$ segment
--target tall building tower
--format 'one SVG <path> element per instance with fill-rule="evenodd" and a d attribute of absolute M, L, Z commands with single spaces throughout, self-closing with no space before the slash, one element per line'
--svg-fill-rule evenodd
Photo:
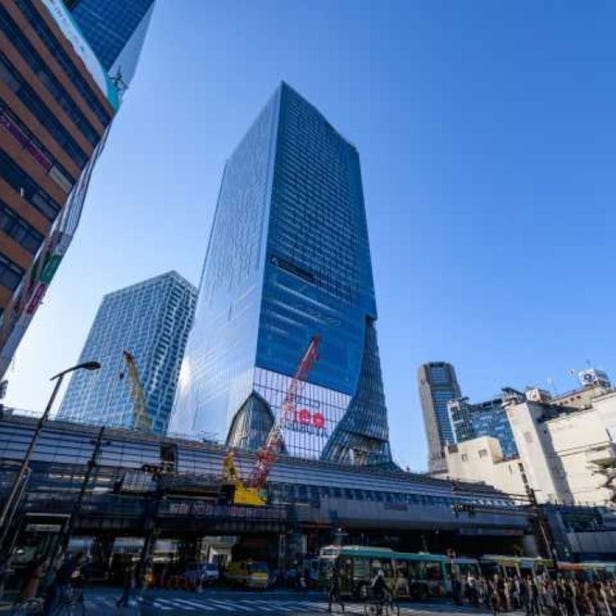
<path fill-rule="evenodd" d="M 66 0 L 76 22 L 105 69 L 113 78 L 126 84 L 130 83 L 134 75 L 154 7 L 154 0 Z"/>
<path fill-rule="evenodd" d="M 143 386 L 147 410 L 155 433 L 162 434 L 166 432 L 183 355 L 194 312 L 197 293 L 196 288 L 175 272 L 170 272 L 106 295 L 101 304 L 80 357 L 80 361 L 96 360 L 101 363 L 101 369 L 95 373 L 80 371 L 73 374 L 57 418 L 76 422 L 125 427 L 133 427 L 133 405 L 130 395 L 130 383 L 128 377 L 120 380 L 119 375 L 125 372 L 123 352 L 127 351 L 134 356 Z"/>
<path fill-rule="evenodd" d="M 285 448 L 292 455 L 359 464 L 391 462 L 387 420 L 375 326 L 376 308 L 358 151 L 330 125 L 321 113 L 286 84 L 282 83 L 226 163 L 204 266 L 195 320 L 189 339 L 171 428 L 183 432 L 213 432 L 230 445 L 255 449 L 263 442 L 280 410 L 295 371 L 313 335 L 321 335 L 319 356 L 296 399 L 296 420 L 284 429 Z"/>
<path fill-rule="evenodd" d="M 93 168 L 103 148 L 112 119 L 119 108 L 122 92 L 126 86 L 126 76 L 119 89 L 76 24 L 65 5 L 59 0 L 13 0 L 0 3 L 0 377 L 4 374 L 76 231 Z M 118 6 L 115 0 L 97 0 L 98 6 Z M 126 0 L 125 5 L 139 0 Z"/>
<path fill-rule="evenodd" d="M 454 368 L 451 364 L 444 362 L 431 362 L 421 365 L 418 371 L 418 384 L 428 446 L 428 467 L 430 472 L 439 472 L 446 471 L 446 461 L 444 451 L 445 445 L 455 443 L 456 441 L 448 410 L 448 402 L 453 399 L 460 398 L 461 395 Z"/>

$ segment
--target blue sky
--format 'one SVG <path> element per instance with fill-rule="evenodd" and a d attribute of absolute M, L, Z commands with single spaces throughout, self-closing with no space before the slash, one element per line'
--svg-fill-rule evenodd
<path fill-rule="evenodd" d="M 394 455 L 402 465 L 425 469 L 426 449 L 416 385 L 416 366 L 431 359 L 453 362 L 464 393 L 476 400 L 490 397 L 502 386 L 548 385 L 549 378 L 560 392 L 576 386 L 567 370 L 592 364 L 616 375 L 613 316 L 614 286 L 616 95 L 612 75 L 616 57 L 613 35 L 616 5 L 606 2 L 457 1 L 259 1 L 159 0 L 137 74 L 96 169 L 78 234 L 9 371 L 8 403 L 19 408 L 41 408 L 50 392 L 49 376 L 76 361 L 103 294 L 173 268 L 196 283 L 203 258 L 224 162 L 282 78 L 315 104 L 360 151 L 379 314 L 378 331 Z"/>

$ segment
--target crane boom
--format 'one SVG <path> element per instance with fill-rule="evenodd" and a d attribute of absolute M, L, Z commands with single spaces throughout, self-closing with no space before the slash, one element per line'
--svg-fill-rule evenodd
<path fill-rule="evenodd" d="M 151 420 L 147 413 L 144 391 L 136 364 L 135 358 L 132 354 L 125 350 L 123 354 L 127 368 L 131 383 L 130 395 L 133 403 L 133 429 L 151 432 Z"/>
<path fill-rule="evenodd" d="M 278 457 L 283 445 L 283 429 L 287 424 L 295 419 L 296 413 L 296 403 L 298 395 L 305 385 L 305 381 L 314 363 L 318 358 L 318 348 L 320 341 L 320 335 L 314 335 L 311 340 L 299 364 L 290 384 L 281 408 L 280 420 L 276 421 L 269 434 L 266 442 L 258 452 L 257 459 L 246 484 L 247 486 L 258 489 L 264 486 L 270 472 Z"/>
<path fill-rule="evenodd" d="M 300 361 L 289 387 L 282 405 L 281 422 L 283 425 L 295 419 L 296 405 L 297 397 L 305 385 L 305 381 L 314 363 L 318 357 L 318 348 L 320 341 L 320 336 L 315 334 L 312 338 L 304 355 Z"/>

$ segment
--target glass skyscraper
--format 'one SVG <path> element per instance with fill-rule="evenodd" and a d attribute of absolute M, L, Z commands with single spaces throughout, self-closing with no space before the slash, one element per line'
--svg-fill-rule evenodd
<path fill-rule="evenodd" d="M 77 24 L 107 72 L 114 77 L 118 77 L 127 85 L 133 78 L 154 6 L 154 0 L 66 0 L 68 5 Z"/>
<path fill-rule="evenodd" d="M 448 404 L 448 409 L 452 426 L 458 443 L 482 436 L 490 436 L 499 440 L 504 457 L 509 458 L 516 457 L 518 452 L 511 426 L 504 405 L 506 398 L 512 395 L 524 398 L 523 394 L 510 388 L 505 388 L 502 395 L 490 400 L 474 404 L 469 402 L 468 398 L 462 398 L 451 400 Z"/>
<path fill-rule="evenodd" d="M 184 433 L 212 432 L 229 445 L 253 449 L 261 445 L 278 415 L 295 371 L 313 335 L 318 334 L 321 340 L 317 359 L 296 402 L 298 418 L 284 428 L 285 449 L 291 455 L 359 464 L 390 463 L 387 418 L 375 329 L 376 307 L 358 151 L 330 125 L 322 114 L 285 83 L 281 84 L 229 159 L 224 172 L 204 266 L 194 324 L 188 342 L 171 429 Z"/>
<path fill-rule="evenodd" d="M 431 362 L 420 366 L 418 373 L 418 383 L 428 447 L 428 467 L 430 472 L 446 472 L 446 461 L 444 453 L 445 445 L 456 443 L 456 437 L 450 419 L 448 408 L 448 402 L 461 396 L 454 367 L 450 364 L 445 362 Z"/>
<path fill-rule="evenodd" d="M 169 272 L 104 296 L 79 361 L 98 360 L 102 368 L 96 372 L 78 371 L 73 374 L 57 418 L 77 422 L 122 427 L 133 427 L 133 403 L 130 396 L 130 380 L 127 376 L 120 380 L 120 375 L 126 372 L 123 351 L 127 351 L 134 356 L 144 389 L 146 408 L 155 433 L 163 435 L 166 431 L 175 393 L 181 362 L 193 316 L 197 293 L 196 288 L 175 272 Z"/>

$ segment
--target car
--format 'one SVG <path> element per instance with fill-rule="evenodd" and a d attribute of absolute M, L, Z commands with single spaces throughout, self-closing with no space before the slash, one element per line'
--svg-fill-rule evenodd
<path fill-rule="evenodd" d="M 226 578 L 231 584 L 231 585 L 254 589 L 264 589 L 270 587 L 270 575 L 268 566 L 265 562 L 249 560 L 230 563 L 226 573 Z"/>
<path fill-rule="evenodd" d="M 206 563 L 204 571 L 203 582 L 208 584 L 212 584 L 219 581 L 220 577 L 220 573 L 218 565 L 214 563 Z"/>
<path fill-rule="evenodd" d="M 183 575 L 185 580 L 195 585 L 199 583 L 204 584 L 212 584 L 218 581 L 220 577 L 219 567 L 214 563 L 202 563 L 193 563 L 189 564 Z"/>

